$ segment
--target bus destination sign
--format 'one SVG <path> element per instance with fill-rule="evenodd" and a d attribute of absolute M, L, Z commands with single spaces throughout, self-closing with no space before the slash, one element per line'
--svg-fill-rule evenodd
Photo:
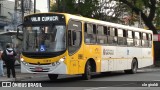
<path fill-rule="evenodd" d="M 36 14 L 34 15 L 30 15 L 25 17 L 24 19 L 24 23 L 27 24 L 45 24 L 55 22 L 60 22 L 58 23 L 62 22 L 60 23 L 64 22 L 63 23 L 65 22 L 65 17 L 63 15 L 53 14 Z"/>
<path fill-rule="evenodd" d="M 40 22 L 53 21 L 59 21 L 59 20 L 58 16 L 43 16 L 41 17 L 31 17 L 31 21 L 34 22 Z"/>

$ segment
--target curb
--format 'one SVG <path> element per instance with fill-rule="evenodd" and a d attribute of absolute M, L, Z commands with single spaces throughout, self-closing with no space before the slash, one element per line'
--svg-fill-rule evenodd
<path fill-rule="evenodd" d="M 149 72 L 154 71 L 152 72 L 156 71 L 160 71 L 160 68 L 156 68 L 158 67 L 154 68 L 156 67 L 152 67 L 148 68 L 141 68 L 136 71 L 147 72 Z"/>

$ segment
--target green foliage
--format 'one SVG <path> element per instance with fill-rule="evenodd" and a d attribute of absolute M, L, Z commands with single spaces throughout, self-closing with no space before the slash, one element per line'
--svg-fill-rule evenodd
<path fill-rule="evenodd" d="M 131 3 L 136 7 L 142 10 L 148 8 L 149 6 L 149 4 L 150 0 L 125 0 Z M 116 0 L 118 1 L 120 0 Z"/>
<path fill-rule="evenodd" d="M 138 22 L 141 15 L 141 18 L 148 28 L 154 31 L 155 34 L 156 32 L 155 30 L 156 26 L 159 30 L 160 24 L 160 2 L 159 0 L 153 1 L 155 0 L 105 0 L 108 1 L 104 3 L 115 1 L 119 2 L 112 8 L 104 6 L 108 9 L 114 9 L 114 13 L 112 18 L 112 16 L 107 16 L 106 12 L 102 13 L 101 10 L 101 9 L 105 7 L 103 7 L 103 2 L 101 7 L 101 5 L 99 5 L 99 3 L 104 0 L 55 0 L 58 2 L 51 7 L 51 11 L 58 12 L 63 12 L 73 14 L 79 14 L 85 17 L 93 18 L 94 17 L 96 19 L 106 20 L 108 21 L 115 22 L 117 20 L 119 23 L 118 19 L 123 16 L 123 13 L 128 12 L 129 15 L 132 16 L 130 21 L 134 21 L 129 23 L 132 23 L 137 20 Z M 141 14 L 139 13 L 140 11 L 141 13 Z M 155 3 L 156 1 L 156 4 Z M 156 6 L 156 9 L 155 7 Z"/>
<path fill-rule="evenodd" d="M 158 31 L 159 29 L 160 31 L 160 3 L 157 4 L 156 15 L 154 21 L 155 25 Z"/>
<path fill-rule="evenodd" d="M 97 0 L 59 0 L 59 4 L 58 2 L 51 7 L 51 11 L 58 12 L 64 12 L 72 14 L 79 14 L 86 17 L 93 17 L 95 11 L 96 13 L 99 8 L 98 5 L 99 1 Z"/>
<path fill-rule="evenodd" d="M 155 23 L 155 19 L 157 15 L 158 16 L 160 15 L 158 15 L 159 9 L 158 7 L 160 2 L 158 1 L 160 0 L 117 0 L 119 1 L 129 6 L 129 7 L 137 16 L 141 16 L 141 18 L 146 26 L 151 30 L 152 30 L 154 34 L 158 34 L 157 33 L 155 25 L 158 21 L 159 23 L 159 19 L 158 18 L 160 17 L 157 17 L 156 21 L 157 19 L 156 23 Z"/>

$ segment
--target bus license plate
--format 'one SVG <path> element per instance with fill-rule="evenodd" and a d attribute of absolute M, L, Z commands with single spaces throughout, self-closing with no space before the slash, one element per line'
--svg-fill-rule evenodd
<path fill-rule="evenodd" d="M 42 67 L 37 67 L 36 66 L 35 71 L 43 71 Z"/>

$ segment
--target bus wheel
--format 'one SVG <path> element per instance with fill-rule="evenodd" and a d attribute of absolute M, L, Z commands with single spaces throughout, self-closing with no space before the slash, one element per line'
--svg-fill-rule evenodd
<path fill-rule="evenodd" d="M 58 76 L 58 74 L 48 74 L 49 79 L 52 81 L 57 80 Z"/>
<path fill-rule="evenodd" d="M 85 80 L 87 80 L 91 79 L 91 66 L 89 61 L 86 63 L 84 75 L 83 73 L 82 76 Z"/>
<path fill-rule="evenodd" d="M 138 65 L 137 60 L 133 59 L 131 69 L 129 70 L 125 70 L 125 73 L 129 74 L 133 74 L 137 73 Z"/>

